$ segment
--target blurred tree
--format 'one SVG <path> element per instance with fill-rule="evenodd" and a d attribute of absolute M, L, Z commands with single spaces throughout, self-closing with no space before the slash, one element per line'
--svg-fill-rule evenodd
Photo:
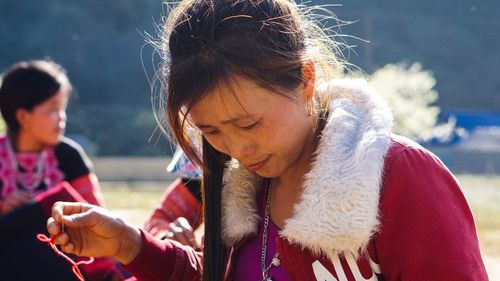
<path fill-rule="evenodd" d="M 403 63 L 397 64 L 389 64 L 374 72 L 369 80 L 369 84 L 373 88 L 388 101 L 394 115 L 395 127 L 395 132 L 402 135 L 415 139 L 419 139 L 428 138 L 432 133 L 437 121 L 437 117 L 439 113 L 439 107 L 430 105 L 438 99 L 438 92 L 432 88 L 436 85 L 436 81 L 431 72 L 422 70 L 422 66 L 418 63 L 410 65 Z"/>
<path fill-rule="evenodd" d="M 166 137 L 159 132 L 151 109 L 143 109 L 131 106 L 118 104 L 107 104 L 105 105 L 94 105 L 79 109 L 74 106 L 68 114 L 68 134 L 75 135 L 80 134 L 88 137 L 89 139 L 97 144 L 97 155 L 161 155 L 171 154 L 171 150 L 170 145 Z"/>

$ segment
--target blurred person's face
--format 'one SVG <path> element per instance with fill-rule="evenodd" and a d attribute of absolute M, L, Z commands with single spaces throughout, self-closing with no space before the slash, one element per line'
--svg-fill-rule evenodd
<path fill-rule="evenodd" d="M 23 109 L 19 109 L 17 114 L 20 125 L 20 134 L 23 134 L 24 139 L 28 140 L 32 144 L 33 148 L 42 148 L 46 146 L 53 146 L 59 143 L 64 133 L 66 122 L 66 110 L 68 99 L 68 94 L 59 90 L 55 95 L 43 102 L 37 105 L 30 111 Z"/>
<path fill-rule="evenodd" d="M 263 177 L 271 178 L 281 176 L 302 159 L 310 157 L 310 147 L 314 134 L 314 121 L 308 112 L 307 106 L 308 100 L 313 96 L 308 91 L 310 87 L 299 86 L 293 93 L 287 93 L 292 99 L 272 92 L 259 86 L 251 80 L 236 77 L 227 85 L 221 85 L 214 91 L 205 96 L 202 100 L 194 105 L 189 114 L 190 119 L 202 132 L 207 141 L 217 150 L 236 159 L 248 169 Z"/>

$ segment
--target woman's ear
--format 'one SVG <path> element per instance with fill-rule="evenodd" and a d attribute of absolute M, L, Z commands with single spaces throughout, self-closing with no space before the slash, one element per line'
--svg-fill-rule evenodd
<path fill-rule="evenodd" d="M 301 71 L 302 79 L 302 88 L 305 100 L 307 101 L 311 101 L 314 95 L 315 83 L 315 67 L 313 62 L 312 61 L 308 61 L 303 64 Z"/>
<path fill-rule="evenodd" d="M 16 111 L 15 116 L 20 128 L 23 129 L 28 129 L 30 126 L 30 113 L 27 109 L 21 108 L 20 108 Z"/>

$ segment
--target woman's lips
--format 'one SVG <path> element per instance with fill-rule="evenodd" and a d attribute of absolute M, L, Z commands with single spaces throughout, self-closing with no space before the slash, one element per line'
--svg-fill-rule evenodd
<path fill-rule="evenodd" d="M 263 160 L 259 162 L 252 164 L 246 167 L 250 170 L 255 171 L 256 171 L 260 169 L 266 164 L 269 159 L 270 156 L 267 157 Z"/>

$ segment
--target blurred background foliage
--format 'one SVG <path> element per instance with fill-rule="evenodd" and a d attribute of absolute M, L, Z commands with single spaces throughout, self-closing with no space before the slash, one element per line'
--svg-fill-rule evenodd
<path fill-rule="evenodd" d="M 373 88 L 385 98 L 392 109 L 394 120 L 394 131 L 402 135 L 419 140 L 429 138 L 432 136 L 438 120 L 439 108 L 432 105 L 438 98 L 438 93 L 434 88 L 436 84 L 436 80 L 431 72 L 423 70 L 421 65 L 417 63 L 410 65 L 403 63 L 398 64 L 388 64 L 374 72 L 369 79 L 369 85 Z"/>
<path fill-rule="evenodd" d="M 159 59 L 145 40 L 148 34 L 156 36 L 156 27 L 167 9 L 161 0 L 98 0 L 81 0 L 77 1 L 47 0 L 43 1 L 27 0 L 21 1 L 5 0 L 0 2 L 0 73 L 16 61 L 49 57 L 67 69 L 75 90 L 68 112 L 67 134 L 85 144 L 91 154 L 104 155 L 162 155 L 171 153 L 167 139 L 157 130 L 151 107 L 151 92 L 148 80 L 158 68 Z M 349 0 L 335 3 L 344 5 L 331 8 L 341 20 L 357 22 L 342 27 L 340 32 L 358 37 L 370 42 L 340 36 L 353 48 L 345 53 L 346 58 L 369 74 L 375 73 L 370 83 L 383 91 L 397 104 L 396 117 L 402 119 L 396 125 L 400 132 L 412 136 L 419 132 L 427 133 L 435 124 L 439 108 L 447 110 L 454 109 L 500 111 L 500 82 L 497 69 L 500 62 L 500 41 L 497 34 L 500 26 L 500 1 L 489 0 L 395 1 L 386 0 L 376 1 Z M 415 110 L 410 118 L 399 112 L 417 105 L 421 107 L 422 111 Z M 308 2 L 308 5 L 333 4 L 325 0 Z M 390 77 L 398 73 L 407 75 L 394 80 Z M 407 129 L 402 127 L 406 121 L 414 123 Z M 396 93 L 405 93 L 395 98 Z"/>

